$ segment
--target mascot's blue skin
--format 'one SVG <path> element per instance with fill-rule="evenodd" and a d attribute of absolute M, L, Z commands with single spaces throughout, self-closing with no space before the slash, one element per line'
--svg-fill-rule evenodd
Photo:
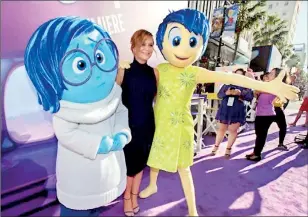
<path fill-rule="evenodd" d="M 106 59 L 105 56 L 110 56 L 114 55 L 106 43 L 101 43 L 96 52 L 94 53 L 95 45 L 104 37 L 96 28 L 94 31 L 88 34 L 81 35 L 73 39 L 66 50 L 69 51 L 76 49 L 81 49 L 90 57 L 91 63 L 86 59 L 85 55 L 80 53 L 75 55 L 73 54 L 66 58 L 63 64 L 62 70 L 65 78 L 69 78 L 71 80 L 82 81 L 89 73 L 91 65 L 90 64 L 96 64 L 101 67 L 111 68 L 116 64 L 115 59 L 111 58 Z M 110 72 L 105 72 L 95 65 L 92 68 L 92 74 L 90 79 L 85 83 L 81 85 L 75 86 L 68 84 L 66 84 L 67 89 L 63 91 L 62 99 L 68 101 L 79 103 L 90 103 L 99 101 L 107 97 L 113 87 L 117 72 L 117 68 Z"/>
<path fill-rule="evenodd" d="M 58 111 L 60 106 L 59 101 L 62 99 L 70 102 L 79 103 L 91 103 L 99 101 L 107 97 L 112 89 L 115 82 L 117 71 L 117 66 L 110 72 L 101 71 L 101 68 L 112 69 L 116 64 L 118 57 L 114 58 L 105 58 L 106 56 L 117 55 L 116 48 L 112 48 L 111 44 L 103 42 L 99 44 L 95 53 L 97 42 L 104 38 L 110 39 L 109 34 L 97 25 L 86 20 L 75 17 L 60 17 L 45 23 L 34 33 L 26 50 L 25 57 L 25 65 L 29 76 L 35 87 L 38 92 L 39 102 L 43 106 L 44 110 L 54 113 Z M 122 133 L 114 136 L 113 140 L 108 137 L 103 138 L 99 151 L 100 154 L 107 153 L 112 150 L 122 149 L 122 147 L 127 141 L 126 135 Z M 64 31 L 64 27 L 59 31 L 57 36 L 51 36 L 47 34 L 49 22 L 54 22 L 54 28 L 62 28 L 58 24 L 62 23 L 66 19 L 73 19 L 75 26 L 71 27 L 71 32 Z M 76 49 L 84 51 L 69 55 L 64 60 L 61 69 L 61 64 L 57 64 L 68 52 Z M 78 84 L 82 83 L 90 74 L 90 77 L 88 81 L 80 85 L 73 85 L 67 83 L 66 80 Z M 45 50 L 45 55 L 41 57 L 37 57 L 37 49 Z M 32 58 L 38 58 L 38 61 L 32 61 Z M 87 54 L 91 61 L 88 60 L 85 54 Z M 92 76 L 91 71 L 92 66 Z"/>
<path fill-rule="evenodd" d="M 45 23 L 39 27 L 30 39 L 25 52 L 25 65 L 29 76 L 38 94 L 39 103 L 43 106 L 44 110 L 54 113 L 58 112 L 60 108 L 60 100 L 76 103 L 93 103 L 105 99 L 110 93 L 114 85 L 118 68 L 118 52 L 108 33 L 99 26 L 87 20 L 76 17 L 59 17 Z M 102 138 L 98 154 L 106 154 L 112 151 L 121 150 L 127 144 L 128 140 L 126 133 L 117 133 L 113 137 L 105 136 Z M 90 213 L 83 213 L 84 216 Z"/>
<path fill-rule="evenodd" d="M 117 73 L 117 66 L 112 72 L 104 72 L 98 67 L 103 67 L 110 69 L 117 64 L 115 58 L 104 58 L 107 56 L 117 55 L 109 48 L 107 43 L 100 43 L 95 52 L 95 47 L 99 41 L 103 39 L 103 34 L 108 34 L 107 32 L 101 33 L 102 30 L 95 29 L 94 31 L 88 34 L 81 35 L 72 40 L 69 45 L 67 50 L 70 51 L 76 49 L 82 49 L 90 58 L 91 62 L 86 60 L 88 59 L 83 54 L 71 55 L 72 57 L 66 58 L 63 64 L 62 71 L 65 78 L 78 81 L 76 83 L 81 82 L 86 75 L 84 74 L 89 74 L 90 68 L 92 66 L 92 74 L 90 79 L 86 83 L 77 86 L 66 84 L 67 88 L 63 92 L 62 99 L 68 101 L 78 103 L 90 103 L 99 101 L 107 97 L 112 89 L 113 88 Z M 110 137 L 104 137 L 98 152 L 100 154 L 105 154 L 112 150 L 112 151 L 121 150 L 127 141 L 126 135 L 122 133 L 114 135 L 113 141 Z M 93 64 L 97 64 L 98 68 Z"/>

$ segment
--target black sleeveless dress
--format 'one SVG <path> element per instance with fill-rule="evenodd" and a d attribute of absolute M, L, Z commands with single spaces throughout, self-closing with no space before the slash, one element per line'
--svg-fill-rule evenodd
<path fill-rule="evenodd" d="M 132 138 L 131 142 L 124 147 L 124 151 L 127 168 L 127 176 L 134 176 L 143 170 L 146 166 L 155 130 L 155 126 L 153 106 L 153 100 L 157 91 L 156 80 L 154 69 L 146 64 L 141 64 L 134 59 L 133 63 L 130 66 L 130 68 L 125 70 L 123 81 L 121 86 L 122 88 L 122 98 L 123 104 L 127 107 L 129 115 L 129 125 L 131 130 Z"/>

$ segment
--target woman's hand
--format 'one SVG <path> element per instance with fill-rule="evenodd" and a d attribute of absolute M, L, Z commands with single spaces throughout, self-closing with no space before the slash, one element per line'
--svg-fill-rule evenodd
<path fill-rule="evenodd" d="M 240 96 L 241 94 L 241 90 L 237 89 L 233 90 L 233 95 L 235 95 Z"/>
<path fill-rule="evenodd" d="M 225 92 L 226 94 L 227 95 L 232 95 L 232 90 L 230 88 Z"/>

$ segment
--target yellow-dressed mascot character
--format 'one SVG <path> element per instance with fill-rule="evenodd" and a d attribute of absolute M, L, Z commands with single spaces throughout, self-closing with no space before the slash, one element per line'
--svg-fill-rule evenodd
<path fill-rule="evenodd" d="M 216 82 L 237 85 L 274 94 L 283 100 L 296 98 L 298 89 L 285 84 L 281 81 L 284 76 L 283 73 L 271 82 L 260 82 L 241 75 L 210 71 L 204 68 L 197 67 L 192 65 L 201 55 L 204 51 L 208 42 L 209 32 L 209 23 L 206 17 L 199 11 L 188 9 L 184 9 L 170 13 L 165 17 L 163 21 L 159 26 L 156 38 L 157 44 L 162 54 L 169 63 L 163 63 L 157 66 L 159 74 L 158 91 L 155 107 L 155 118 L 156 130 L 147 166 L 151 166 L 150 178 L 150 182 L 147 188 L 142 191 L 139 196 L 142 198 L 146 198 L 157 192 L 157 178 L 160 169 L 169 172 L 179 172 L 184 192 L 186 198 L 190 216 L 198 216 L 195 199 L 195 193 L 190 167 L 193 163 L 194 145 L 194 134 L 193 121 L 190 110 L 191 97 L 195 88 L 198 83 L 212 83 Z"/>

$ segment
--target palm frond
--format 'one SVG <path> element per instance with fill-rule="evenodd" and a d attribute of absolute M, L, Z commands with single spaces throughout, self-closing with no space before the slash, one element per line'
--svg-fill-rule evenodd
<path fill-rule="evenodd" d="M 262 8 L 265 7 L 266 4 L 264 3 L 266 2 L 260 1 L 257 3 L 256 3 L 251 7 L 247 9 L 248 11 L 248 13 L 253 13 L 253 12 L 257 11 L 257 10 Z"/>
<path fill-rule="evenodd" d="M 276 39 L 280 41 L 281 40 L 283 40 L 283 39 L 288 33 L 288 31 L 284 31 L 280 32 L 277 32 L 273 34 L 273 39 L 276 38 L 278 38 Z"/>
<path fill-rule="evenodd" d="M 235 0 L 234 3 L 239 3 L 240 5 L 238 16 L 236 24 L 235 45 L 235 51 L 233 56 L 233 60 L 235 60 L 236 55 L 238 47 L 239 39 L 240 36 L 242 32 L 248 29 L 251 30 L 253 27 L 256 30 L 260 29 L 264 20 L 266 12 L 264 10 L 265 2 L 267 1 L 263 0 L 259 0 L 258 2 L 249 0 L 243 1 Z M 259 43 L 258 40 L 257 43 Z"/>
<path fill-rule="evenodd" d="M 280 32 L 278 33 L 283 32 L 287 32 L 288 34 L 288 31 L 287 31 L 285 26 L 275 26 L 270 30 L 273 32 Z"/>
<path fill-rule="evenodd" d="M 243 26 L 243 29 L 248 29 L 253 28 L 256 23 L 265 16 L 265 11 L 261 11 L 256 13 L 252 16 L 249 16 Z"/>
<path fill-rule="evenodd" d="M 255 44 L 256 45 L 260 46 L 261 45 L 276 45 L 280 52 L 285 56 L 289 56 L 289 52 L 284 50 L 286 50 L 290 49 L 289 44 L 287 49 L 285 46 L 287 45 L 286 40 L 287 34 L 288 36 L 288 31 L 286 27 L 286 22 L 280 19 L 278 16 L 274 15 L 266 15 L 261 13 L 261 15 L 256 16 L 260 16 L 264 15 L 263 20 L 263 26 L 259 25 L 261 26 L 253 32 L 253 37 Z M 243 26 L 243 28 L 249 28 L 248 23 L 247 21 L 246 25 L 248 26 Z M 255 15 L 258 14 L 257 12 Z"/>

